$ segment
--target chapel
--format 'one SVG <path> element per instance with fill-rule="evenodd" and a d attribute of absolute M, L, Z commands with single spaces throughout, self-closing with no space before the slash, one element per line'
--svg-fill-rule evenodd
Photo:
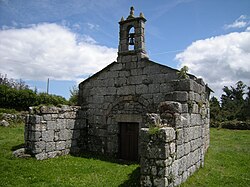
<path fill-rule="evenodd" d="M 91 151 L 110 155 L 119 158 L 127 160 L 139 160 L 139 145 L 140 129 L 146 127 L 147 113 L 157 113 L 158 107 L 161 102 L 168 101 L 175 101 L 179 102 L 185 106 L 193 104 L 202 103 L 206 104 L 209 96 L 209 89 L 202 80 L 190 74 L 188 80 L 181 81 L 177 70 L 150 60 L 146 51 L 145 28 L 146 19 L 141 12 L 138 17 L 134 15 L 134 8 L 131 7 L 129 16 L 125 19 L 123 16 L 119 23 L 119 44 L 117 61 L 110 64 L 106 67 L 92 76 L 80 83 L 79 88 L 79 105 L 86 111 L 88 120 L 88 150 Z"/>
<path fill-rule="evenodd" d="M 211 90 L 203 80 L 192 75 L 150 60 L 145 48 L 145 27 L 146 19 L 142 12 L 136 17 L 132 6 L 129 15 L 126 19 L 122 17 L 119 23 L 120 28 L 119 35 L 119 43 L 117 61 L 113 62 L 103 69 L 79 84 L 79 93 L 78 106 L 49 106 L 31 107 L 26 119 L 24 138 L 25 142 L 25 153 L 29 154 L 39 160 L 70 154 L 78 156 L 87 153 L 104 155 L 121 160 L 136 162 L 140 164 L 140 183 L 142 187 L 148 186 L 169 187 L 178 186 L 198 169 L 204 166 L 205 154 L 209 146 L 209 122 L 210 118 L 209 107 L 209 97 Z"/>

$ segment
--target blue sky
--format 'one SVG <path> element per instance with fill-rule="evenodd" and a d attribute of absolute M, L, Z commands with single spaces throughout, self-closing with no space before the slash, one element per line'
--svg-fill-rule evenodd
<path fill-rule="evenodd" d="M 117 0 L 39 0 L 0 0 L 0 74 L 7 74 L 9 78 L 24 79 L 32 88 L 37 87 L 40 92 L 45 92 L 47 79 L 50 78 L 50 93 L 61 95 L 68 98 L 70 94 L 69 89 L 115 60 L 117 52 L 119 27 L 118 23 L 122 16 L 128 17 L 130 6 L 135 6 L 135 16 L 143 12 L 147 20 L 146 25 L 146 48 L 151 60 L 178 69 L 184 65 L 188 66 L 191 73 L 203 78 L 215 92 L 215 96 L 219 96 L 224 85 L 232 85 L 241 80 L 250 87 L 250 0 L 159 0 L 155 1 Z"/>

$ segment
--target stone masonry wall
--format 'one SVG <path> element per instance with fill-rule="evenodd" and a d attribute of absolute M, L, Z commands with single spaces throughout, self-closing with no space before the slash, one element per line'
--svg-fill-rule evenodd
<path fill-rule="evenodd" d="M 184 112 L 189 116 L 189 110 L 194 110 L 195 113 L 192 112 L 192 117 L 197 115 L 202 107 L 207 107 L 207 98 L 206 87 L 202 80 L 190 75 L 190 79 L 180 80 L 177 74 L 177 70 L 158 64 L 147 59 L 140 59 L 136 56 L 130 55 L 128 56 L 122 56 L 121 62 L 114 62 L 79 85 L 79 105 L 86 109 L 89 122 L 89 132 L 91 133 L 89 137 L 89 150 L 95 152 L 103 153 L 104 154 L 108 153 L 112 156 L 118 155 L 119 150 L 117 145 L 119 133 L 119 129 L 118 126 L 119 122 L 125 122 L 125 113 L 127 113 L 128 122 L 133 122 L 130 118 L 135 114 L 142 116 L 142 120 L 134 121 L 140 123 L 140 128 L 145 127 L 143 119 L 146 113 L 155 113 L 160 102 L 169 101 L 176 101 L 181 103 L 185 109 Z M 121 113 L 124 120 L 120 121 L 121 117 Z M 123 109 L 127 107 L 127 111 Z"/>
<path fill-rule="evenodd" d="M 84 149 L 84 143 L 86 135 L 86 120 L 85 113 L 79 109 L 81 107 L 73 106 L 67 106 L 65 105 L 61 107 L 47 106 L 43 106 L 39 108 L 30 108 L 30 114 L 26 116 L 25 135 L 25 146 L 26 152 L 34 156 L 39 160 L 50 158 L 61 155 L 65 155 L 69 153 L 78 153 L 82 149 Z"/>
<path fill-rule="evenodd" d="M 141 152 L 142 152 L 140 164 L 141 166 L 141 186 L 156 186 L 163 187 L 171 185 L 174 181 L 174 177 L 172 174 L 172 166 L 175 159 L 176 151 L 176 141 L 175 143 L 176 133 L 173 127 L 163 127 L 155 134 L 150 134 L 149 128 L 141 128 Z"/>
<path fill-rule="evenodd" d="M 200 135 L 203 141 L 204 150 L 206 151 L 209 146 L 209 128 L 210 118 L 209 99 L 208 101 L 209 96 L 204 83 L 201 78 L 195 81 L 191 79 L 185 79 L 183 80 L 176 80 L 171 82 L 175 83 L 175 91 L 170 92 L 166 96 L 166 101 L 175 101 L 181 103 L 181 119 L 182 123 L 176 124 L 175 128 L 178 134 L 177 139 L 179 144 L 185 143 L 191 139 L 196 139 Z"/>
<path fill-rule="evenodd" d="M 203 120 L 205 120 L 205 114 L 201 113 L 202 114 L 194 113 L 194 110 L 187 112 L 184 104 L 176 102 L 167 101 L 160 103 L 157 114 L 148 114 L 152 120 L 148 120 L 149 126 L 157 127 L 160 129 L 153 133 L 147 128 L 141 128 L 141 163 L 140 161 L 141 168 L 141 186 L 178 186 L 183 182 L 200 167 L 204 165 L 204 155 L 208 145 L 206 134 L 207 126 Z"/>
<path fill-rule="evenodd" d="M 71 107 L 67 106 L 57 107 L 42 107 L 38 109 L 32 108 L 26 122 L 25 137 L 26 151 L 32 154 L 38 159 L 44 159 L 53 157 L 59 155 L 64 155 L 70 152 L 77 153 L 83 150 L 104 154 L 119 158 L 119 137 L 120 135 L 119 124 L 124 123 L 135 123 L 139 125 L 139 146 L 138 159 L 140 159 L 141 169 L 141 180 L 142 186 L 174 186 L 178 185 L 184 181 L 197 169 L 204 164 L 204 155 L 209 145 L 209 90 L 202 80 L 190 75 L 190 79 L 178 79 L 177 70 L 166 67 L 145 59 L 140 60 L 136 59 L 126 59 L 131 56 L 126 56 L 119 63 L 115 62 L 111 64 L 79 85 L 79 103 L 81 107 Z M 152 136 L 149 132 L 149 127 L 153 124 L 159 127 L 159 133 Z M 147 115 L 158 116 L 154 123 L 147 121 Z"/>

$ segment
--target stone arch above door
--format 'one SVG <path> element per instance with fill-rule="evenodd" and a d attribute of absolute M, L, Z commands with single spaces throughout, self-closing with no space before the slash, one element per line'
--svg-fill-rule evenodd
<path fill-rule="evenodd" d="M 107 110 L 106 111 L 106 116 L 108 116 L 112 113 L 112 109 L 113 111 L 117 105 L 124 103 L 132 103 L 130 104 L 134 103 L 140 105 L 146 110 L 149 104 L 149 102 L 145 99 L 142 97 L 134 96 L 130 95 L 132 96 L 122 96 L 115 100 L 114 102 L 109 105 Z"/>
<path fill-rule="evenodd" d="M 119 98 L 109 106 L 106 116 L 106 122 L 108 135 L 107 142 L 107 152 L 111 155 L 113 155 L 119 157 L 120 143 L 120 137 L 121 125 L 128 124 L 135 124 L 139 127 L 137 128 L 139 129 L 144 126 L 144 124 L 146 117 L 148 103 L 145 99 L 136 97 L 134 96 L 125 96 Z M 138 136 L 139 138 L 139 133 Z"/>

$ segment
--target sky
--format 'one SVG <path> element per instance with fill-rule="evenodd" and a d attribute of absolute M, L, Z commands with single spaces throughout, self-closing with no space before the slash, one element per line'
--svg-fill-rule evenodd
<path fill-rule="evenodd" d="M 145 32 L 146 42 L 146 49 L 150 59 L 158 63 L 178 69 L 185 65 L 189 67 L 189 73 L 202 78 L 214 92 L 213 95 L 219 98 L 224 86 L 234 86 L 239 79 L 250 87 L 250 0 L 244 0 L 143 0 L 34 0 L 0 0 L 0 74 L 5 75 L 9 78 L 20 79 L 24 80 L 32 89 L 37 88 L 39 92 L 46 92 L 47 79 L 50 80 L 49 93 L 62 96 L 66 98 L 70 98 L 70 89 L 109 64 L 116 60 L 119 37 L 119 22 L 122 16 L 127 17 L 131 6 L 134 6 L 136 17 L 142 12 L 147 20 Z"/>

